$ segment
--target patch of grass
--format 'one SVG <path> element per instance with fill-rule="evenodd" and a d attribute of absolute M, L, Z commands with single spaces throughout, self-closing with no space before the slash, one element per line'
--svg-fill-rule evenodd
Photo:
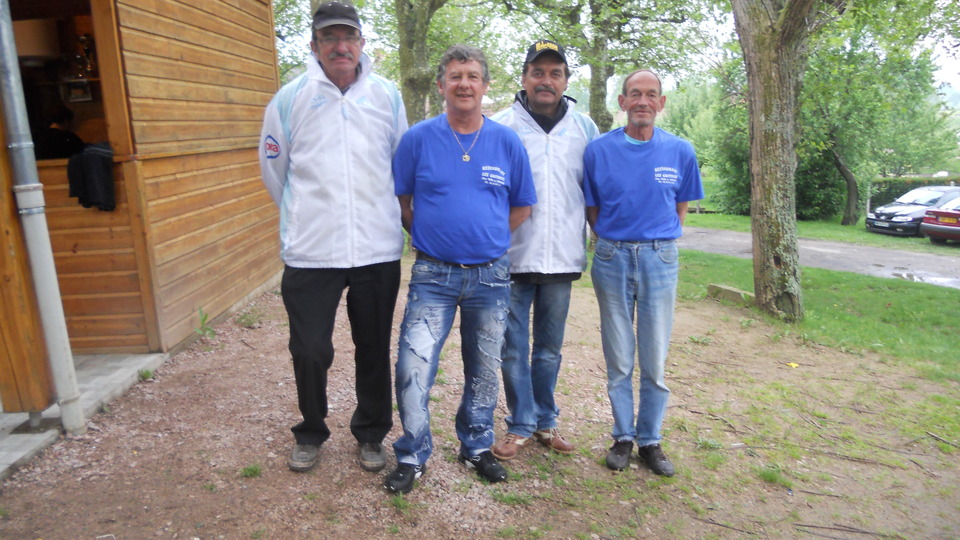
<path fill-rule="evenodd" d="M 243 467 L 240 471 L 241 476 L 245 478 L 254 478 L 262 476 L 262 467 L 258 464 L 254 464 Z"/>
<path fill-rule="evenodd" d="M 215 484 L 213 483 L 206 483 L 202 485 L 203 489 L 210 492 L 216 492 L 217 489 Z"/>
<path fill-rule="evenodd" d="M 251 533 L 251 538 L 255 540 L 258 540 L 266 537 L 266 530 L 264 529 L 259 529 Z"/>
<path fill-rule="evenodd" d="M 690 336 L 689 339 L 692 343 L 703 346 L 710 345 L 713 341 L 711 337 L 707 336 Z"/>
<path fill-rule="evenodd" d="M 532 501 L 534 497 L 528 494 L 514 493 L 506 493 L 496 490 L 492 492 L 491 497 L 498 503 L 510 505 L 522 505 L 520 506 L 529 505 Z"/>
<path fill-rule="evenodd" d="M 250 329 L 254 329 L 259 328 L 262 324 L 263 315 L 256 306 L 253 306 L 248 309 L 238 314 L 235 320 L 238 325 Z"/>
<path fill-rule="evenodd" d="M 769 464 L 766 466 L 755 469 L 759 477 L 766 482 L 781 485 L 787 488 L 792 488 L 792 483 L 785 475 L 781 467 L 775 464 Z"/>
<path fill-rule="evenodd" d="M 388 534 L 392 534 L 395 535 L 399 534 L 401 532 L 399 526 L 395 524 L 390 524 L 392 525 L 388 525 L 386 529 Z"/>
<path fill-rule="evenodd" d="M 305 500 L 309 501 L 313 501 L 319 499 L 320 495 L 317 493 L 307 493 L 303 496 Z"/>
<path fill-rule="evenodd" d="M 438 367 L 437 372 L 435 379 L 435 385 L 444 385 L 449 384 L 445 376 L 445 373 L 442 367 Z"/>
<path fill-rule="evenodd" d="M 778 329 L 770 338 L 775 342 L 794 337 L 808 343 L 830 346 L 846 352 L 871 351 L 879 353 L 892 361 L 904 362 L 915 367 L 921 375 L 933 380 L 960 381 L 960 355 L 955 354 L 955 343 L 960 327 L 955 316 L 942 306 L 960 305 L 960 290 L 851 273 L 804 267 L 802 271 L 803 298 L 806 316 L 801 323 L 788 324 L 754 310 L 755 316 Z M 680 283 L 678 287 L 688 297 L 706 297 L 706 284 L 719 283 L 750 290 L 753 286 L 753 268 L 750 260 L 693 251 L 682 251 L 681 258 Z"/>
<path fill-rule="evenodd" d="M 717 450 L 722 448 L 722 444 L 714 440 L 708 438 L 698 437 L 696 443 L 697 448 L 701 450 Z"/>
<path fill-rule="evenodd" d="M 138 381 L 145 381 L 154 379 L 154 372 L 149 369 L 143 369 L 138 371 Z"/>
<path fill-rule="evenodd" d="M 412 512 L 421 506 L 405 498 L 404 494 L 397 494 L 387 498 L 387 504 L 395 509 L 399 514 L 405 518 L 409 517 Z"/>

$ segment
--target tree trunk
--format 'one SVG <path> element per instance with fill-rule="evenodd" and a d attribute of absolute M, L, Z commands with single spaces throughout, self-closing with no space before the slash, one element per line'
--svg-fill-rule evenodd
<path fill-rule="evenodd" d="M 610 60 L 608 37 L 605 32 L 613 26 L 604 17 L 605 4 L 594 0 L 589 3 L 591 26 L 597 32 L 588 41 L 588 55 L 590 70 L 590 84 L 589 111 L 591 117 L 597 125 L 601 134 L 609 131 L 613 122 L 613 118 L 607 107 L 607 82 L 614 73 L 614 69 Z"/>
<path fill-rule="evenodd" d="M 813 14 L 817 0 L 787 0 L 782 4 L 775 0 L 732 0 L 735 23 L 747 71 L 750 131 L 751 220 L 753 235 L 754 284 L 757 306 L 788 321 L 801 321 L 804 314 L 802 297 L 796 223 L 795 183 L 798 100 L 806 58 L 806 46 L 809 35 L 806 19 Z"/>
<path fill-rule="evenodd" d="M 435 66 L 431 66 L 427 40 L 428 31 L 433 16 L 448 0 L 395 0 L 395 5 L 399 38 L 399 67 L 401 75 L 400 88 L 404 102 L 408 121 L 411 125 L 431 116 L 430 97 L 435 88 Z"/>
<path fill-rule="evenodd" d="M 859 193 L 857 181 L 853 173 L 847 166 L 842 157 L 833 147 L 831 151 L 834 163 L 845 182 L 847 190 L 847 198 L 844 213 L 841 224 L 847 226 L 852 225 L 856 225 L 859 217 L 858 212 Z"/>

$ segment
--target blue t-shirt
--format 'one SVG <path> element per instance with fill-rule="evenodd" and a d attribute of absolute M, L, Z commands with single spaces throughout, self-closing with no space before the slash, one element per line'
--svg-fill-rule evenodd
<path fill-rule="evenodd" d="M 418 123 L 405 133 L 394 155 L 392 164 L 396 195 L 413 195 L 412 243 L 415 248 L 443 261 L 465 264 L 474 264 L 498 258 L 506 252 L 510 244 L 509 212 L 511 207 L 531 206 L 536 203 L 536 195 L 527 153 L 519 138 L 513 130 L 486 118 L 467 161 L 462 160 L 463 152 L 444 113 L 434 118 Z M 474 134 L 457 134 L 463 147 L 469 149 L 474 140 Z"/>
<path fill-rule="evenodd" d="M 628 141 L 622 127 L 598 137 L 587 146 L 584 156 L 584 191 L 586 206 L 600 208 L 593 229 L 599 237 L 615 241 L 641 241 L 677 239 L 683 234 L 675 204 L 704 198 L 697 160 L 690 142 L 655 127 L 653 138 L 643 144 L 635 144 Z"/>

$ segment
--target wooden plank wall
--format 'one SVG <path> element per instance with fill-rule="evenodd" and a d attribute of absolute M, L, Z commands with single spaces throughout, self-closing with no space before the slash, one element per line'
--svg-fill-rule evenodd
<path fill-rule="evenodd" d="M 114 211 L 107 212 L 81 206 L 76 197 L 70 197 L 66 169 L 68 160 L 49 160 L 38 163 L 38 176 L 43 185 L 47 208 L 47 218 L 71 345 L 74 352 L 148 352 L 147 328 L 138 276 L 138 267 L 131 228 L 129 205 L 125 194 L 123 167 L 114 163 L 114 183 L 117 206 Z"/>
<path fill-rule="evenodd" d="M 280 271 L 277 210 L 261 184 L 257 152 L 263 109 L 278 87 L 271 3 L 260 0 L 120 0 L 117 5 L 136 157 L 140 159 L 147 233 L 154 258 L 156 300 L 162 349 L 167 350 L 190 336 L 199 324 L 198 308 L 215 318 Z"/>
<path fill-rule="evenodd" d="M 21 226 L 12 190 L 13 178 L 6 152 L 0 152 L 0 318 L 0 395 L 4 412 L 41 412 L 53 402 L 52 380 L 48 369 L 46 350 L 32 281 L 30 274 Z M 0 143 L 5 149 L 6 143 L 0 117 Z"/>

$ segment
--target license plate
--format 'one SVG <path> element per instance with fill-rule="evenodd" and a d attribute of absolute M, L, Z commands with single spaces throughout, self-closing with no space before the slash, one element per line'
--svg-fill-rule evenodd
<path fill-rule="evenodd" d="M 874 224 L 877 227 L 881 227 L 886 228 L 890 227 L 890 224 L 886 222 L 879 221 L 875 221 Z"/>
<path fill-rule="evenodd" d="M 940 216 L 939 218 L 938 216 L 938 221 L 944 223 L 957 223 L 958 219 L 954 217 L 952 217 Z"/>

